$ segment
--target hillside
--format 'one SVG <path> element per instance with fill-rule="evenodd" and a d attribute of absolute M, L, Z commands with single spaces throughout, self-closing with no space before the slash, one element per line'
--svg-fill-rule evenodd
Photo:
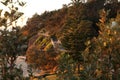
<path fill-rule="evenodd" d="M 84 51 L 86 47 L 85 42 L 92 39 L 93 37 L 97 37 L 99 34 L 100 27 L 95 23 L 98 23 L 101 17 L 100 15 L 100 11 L 104 9 L 106 12 L 109 11 L 109 14 L 107 15 L 107 19 L 114 18 L 118 15 L 117 14 L 118 10 L 120 10 L 120 6 L 119 8 L 120 3 L 107 3 L 105 6 L 104 3 L 105 0 L 98 0 L 94 1 L 94 0 L 86 3 L 76 2 L 70 4 L 72 5 L 64 5 L 62 9 L 57 10 L 48 12 L 49 11 L 46 11 L 40 15 L 36 14 L 32 17 L 33 18 L 28 19 L 26 26 L 23 27 L 22 31 L 23 35 L 27 36 L 28 40 L 27 38 L 28 47 L 26 53 L 28 63 L 33 64 L 40 69 L 45 70 L 55 71 L 56 67 L 58 64 L 57 60 L 58 60 L 60 53 L 58 50 L 59 47 L 54 47 L 54 45 L 51 41 L 53 38 L 54 40 L 52 41 L 60 41 L 65 50 L 75 50 L 74 53 L 79 53 L 80 51 Z M 73 59 L 78 61 L 82 61 L 81 56 L 77 56 L 77 55 L 71 52 L 69 53 L 73 58 Z M 76 45 L 71 45 L 71 44 L 75 44 Z"/>

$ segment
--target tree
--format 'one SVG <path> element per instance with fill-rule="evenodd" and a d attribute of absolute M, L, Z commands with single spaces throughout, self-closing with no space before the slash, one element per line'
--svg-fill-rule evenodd
<path fill-rule="evenodd" d="M 0 58 L 2 65 L 2 79 L 6 80 L 10 79 L 14 80 L 15 76 L 19 76 L 21 75 L 17 75 L 14 70 L 14 69 L 17 70 L 17 68 L 15 68 L 15 61 L 18 55 L 20 55 L 20 53 L 23 53 L 24 49 L 28 46 L 24 45 L 23 44 L 24 40 L 25 40 L 23 36 L 21 36 L 20 29 L 20 27 L 16 25 L 17 20 L 24 14 L 21 12 L 19 12 L 18 7 L 15 5 L 18 5 L 22 7 L 26 4 L 25 3 L 18 0 L 16 2 L 12 0 L 3 0 L 5 1 L 0 1 L 5 7 L 9 9 L 9 11 L 5 11 L 5 13 L 2 9 L 1 12 L 2 13 L 4 14 L 3 17 L 1 13 L 0 16 L 0 25 L 2 28 L 0 31 Z"/>
<path fill-rule="evenodd" d="M 60 55 L 58 62 L 59 63 L 57 71 L 57 75 L 59 79 L 64 80 L 77 80 L 77 77 L 74 75 L 76 71 L 76 63 L 73 59 L 72 57 L 71 59 L 71 56 L 65 52 L 62 52 Z"/>
<path fill-rule="evenodd" d="M 52 72 L 57 65 L 58 65 L 57 62 L 56 58 L 58 55 L 55 51 L 51 42 L 51 40 L 50 36 L 44 37 L 46 36 L 41 35 L 37 35 L 36 40 L 35 37 L 34 36 L 31 40 L 32 42 L 32 39 L 35 39 L 35 41 L 33 41 L 33 42 L 29 47 L 27 50 L 26 55 L 28 64 L 32 65 L 35 69 L 38 69 L 47 71 Z"/>
<path fill-rule="evenodd" d="M 120 77 L 120 70 L 119 72 L 120 66 L 120 62 L 119 64 L 120 57 L 119 59 L 120 53 L 120 48 L 119 50 L 120 46 L 120 34 L 119 29 L 120 31 L 120 25 L 113 26 L 111 23 L 111 22 L 109 19 L 110 22 L 106 22 L 107 20 L 106 16 L 107 16 L 105 11 L 103 10 L 100 15 L 101 15 L 100 23 L 97 24 L 100 26 L 99 36 L 95 38 L 94 37 L 91 41 L 87 41 L 86 44 L 87 46 L 85 50 L 82 55 L 83 55 L 84 59 L 84 70 L 83 72 L 87 74 L 84 74 L 86 78 L 90 80 L 92 79 L 103 80 L 107 79 L 112 80 L 118 80 L 120 79 L 119 75 Z M 118 22 L 117 21 L 119 21 L 118 18 L 120 14 L 118 14 L 118 16 L 114 19 L 116 22 L 116 25 Z"/>
<path fill-rule="evenodd" d="M 107 3 L 118 3 L 118 0 L 106 0 Z"/>
<path fill-rule="evenodd" d="M 83 58 L 81 54 L 82 50 L 83 52 L 86 47 L 86 45 L 84 44 L 86 41 L 92 39 L 95 35 L 96 37 L 96 31 L 92 26 L 92 22 L 87 20 L 82 20 L 78 25 L 70 24 L 72 25 L 68 24 L 70 25 L 68 29 L 66 29 L 65 34 L 64 32 L 63 36 L 61 40 L 62 44 L 65 49 L 65 50 L 69 51 L 67 52 L 73 59 L 73 61 L 74 59 L 76 63 L 77 61 L 78 67 L 78 72 L 79 70 L 80 65 L 79 67 L 79 65 L 83 62 Z"/>
<path fill-rule="evenodd" d="M 68 24 L 66 23 L 67 28 L 65 28 L 65 32 L 63 32 L 63 36 L 61 38 L 62 43 L 66 51 L 65 50 L 65 55 L 68 54 L 69 54 L 70 58 L 65 61 L 65 63 L 65 64 L 62 62 L 63 65 L 61 66 L 59 66 L 64 68 L 58 71 L 62 71 L 61 74 L 66 75 L 67 73 L 69 74 L 68 70 L 72 67 L 73 63 L 70 64 L 69 63 L 69 59 L 72 57 L 74 63 L 78 62 L 77 63 L 79 68 L 78 69 L 78 71 L 80 71 L 80 78 L 85 78 L 82 80 L 91 80 L 95 79 L 100 80 L 98 79 L 105 80 L 105 78 L 110 79 L 110 76 L 109 78 L 107 77 L 111 75 L 111 72 L 105 72 L 110 70 L 110 69 L 108 70 L 107 67 L 109 63 L 116 66 L 117 66 L 117 70 L 115 67 L 115 74 L 112 74 L 112 76 L 116 75 L 117 79 L 118 80 L 119 80 L 118 76 L 120 76 L 116 74 L 119 74 L 118 65 L 119 67 L 119 62 L 118 62 L 120 58 L 119 57 L 115 58 L 116 55 L 119 55 L 119 35 L 119 31 L 117 31 L 118 34 L 116 36 L 116 30 L 114 32 L 113 28 L 107 26 L 110 26 L 111 22 L 107 22 L 109 21 L 107 18 L 109 11 L 105 11 L 100 9 L 102 9 L 104 8 L 104 2 L 102 2 L 106 0 L 96 0 L 96 2 L 86 3 L 87 8 L 85 7 L 86 9 L 90 10 L 89 12 L 94 8 L 94 12 L 95 10 L 99 11 L 100 10 L 100 15 L 90 18 L 92 16 L 86 17 L 88 18 L 80 19 L 80 17 L 78 22 L 77 18 L 73 15 L 69 15 L 70 18 L 68 18 Z M 108 54 L 106 58 L 106 53 L 107 51 L 107 55 L 108 53 L 113 50 L 117 52 L 112 52 L 112 54 L 114 54 L 114 59 L 113 62 L 116 62 L 116 64 L 112 64 L 112 61 L 111 61 L 109 62 L 109 58 L 111 58 L 111 55 L 109 55 Z M 99 30 L 96 31 L 93 27 L 92 23 L 93 24 L 97 24 L 96 23 L 97 22 L 90 19 L 95 18 L 97 17 L 97 20 L 100 21 L 100 24 L 98 21 L 97 25 L 95 25 L 99 27 Z M 83 70 L 80 70 L 79 64 L 81 64 L 83 66 Z M 100 63 L 99 62 L 98 60 L 100 59 L 101 61 L 101 57 L 103 59 L 104 57 L 104 61 Z M 97 4 L 99 3 L 103 4 L 96 8 L 95 5 L 99 5 Z M 67 69 L 64 66 L 64 65 L 69 64 L 68 66 Z M 114 50 L 116 43 L 118 43 L 116 48 Z M 106 46 L 106 45 L 107 44 L 111 46 L 104 47 Z M 76 13 L 71 11 L 71 14 L 74 13 L 74 14 Z M 100 33 L 96 35 L 97 31 L 99 32 Z M 90 7 L 90 5 L 94 6 L 94 7 Z M 115 41 L 111 40 L 113 39 L 117 41 Z M 98 68 L 98 64 L 99 66 L 101 68 Z M 63 59 L 66 59 L 64 56 Z M 77 17 L 78 17 L 77 13 L 76 12 Z M 118 18 L 117 16 L 117 19 L 119 22 Z M 89 15 L 91 13 L 87 14 Z M 96 13 L 94 14 L 98 14 L 98 13 Z M 75 74 L 73 73 L 72 73 L 70 74 Z M 72 6 L 71 9 L 73 8 Z M 75 6 L 74 8 L 76 9 Z M 118 8 L 117 11 L 119 10 Z M 112 43 L 110 42 L 113 41 Z M 104 55 L 105 52 L 105 57 Z M 118 53 L 116 54 L 113 53 Z M 116 23 L 118 24 L 118 22 Z M 120 26 L 116 26 L 118 27 Z M 114 47 L 112 47 L 113 45 Z M 109 50 L 110 48 L 111 50 Z M 96 67 L 97 65 L 97 69 Z M 104 69 L 103 67 L 104 65 Z M 102 71 L 101 69 L 102 67 Z M 102 19 L 99 19 L 100 18 Z M 118 28 L 117 29 L 119 30 Z M 110 66 L 111 68 L 111 65 Z"/>
<path fill-rule="evenodd" d="M 76 6 L 80 4 L 80 2 L 83 2 L 80 0 L 70 0 L 72 1 L 72 5 Z"/>

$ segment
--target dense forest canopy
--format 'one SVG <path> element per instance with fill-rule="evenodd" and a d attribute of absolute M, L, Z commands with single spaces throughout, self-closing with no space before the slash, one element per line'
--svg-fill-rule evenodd
<path fill-rule="evenodd" d="M 119 6 L 120 4 L 117 0 L 89 0 L 85 3 L 82 3 L 81 0 L 72 0 L 72 6 L 70 5 L 64 5 L 62 9 L 57 10 L 53 11 L 46 11 L 42 14 L 40 15 L 36 14 L 31 18 L 28 21 L 26 26 L 24 28 L 23 26 L 23 31 L 27 32 L 29 34 L 27 35 L 30 39 L 29 40 L 30 43 L 29 46 L 27 55 L 29 56 L 29 51 L 31 48 L 30 46 L 36 46 L 35 48 L 39 47 L 40 50 L 42 48 L 44 52 L 44 48 L 48 45 L 46 42 L 46 38 L 44 38 L 46 36 L 40 35 L 38 35 L 38 33 L 45 34 L 47 33 L 49 35 L 48 39 L 49 38 L 53 35 L 54 35 L 61 41 L 64 48 L 71 51 L 70 54 L 76 60 L 80 61 L 83 60 L 79 58 L 81 58 L 81 51 L 84 51 L 86 47 L 85 42 L 92 39 L 93 37 L 97 37 L 99 34 L 100 27 L 97 25 L 95 24 L 98 23 L 101 17 L 100 14 L 100 10 L 104 9 L 107 13 L 106 20 L 107 21 L 112 18 L 116 18 L 118 12 L 120 8 Z M 39 38 L 43 36 L 44 39 L 43 41 L 38 44 L 34 44 L 34 42 L 41 40 L 41 38 Z M 40 44 L 44 44 L 46 45 L 41 45 L 40 47 Z M 50 53 L 49 51 L 48 53 Z M 34 54 L 35 56 L 35 53 Z M 34 61 L 33 62 L 34 64 Z"/>
<path fill-rule="evenodd" d="M 120 45 L 119 33 L 120 27 L 120 2 L 117 0 L 87 0 L 87 2 L 84 1 L 86 0 L 71 0 L 71 3 L 67 5 L 67 4 L 62 6 L 64 7 L 58 10 L 50 11 L 46 11 L 40 15 L 36 14 L 35 14 L 30 18 L 27 21 L 26 25 L 20 29 L 18 28 L 13 27 L 13 30 L 10 32 L 5 29 L 5 31 L 0 33 L 3 33 L 0 37 L 1 38 L 0 43 L 0 50 L 3 55 L 4 52 L 4 54 L 8 53 L 3 48 L 3 47 L 9 49 L 9 52 L 16 55 L 16 56 L 12 55 L 8 54 L 10 57 L 16 57 L 12 58 L 15 60 L 18 55 L 22 55 L 21 54 L 26 56 L 26 62 L 30 65 L 31 65 L 35 68 L 42 70 L 48 71 L 50 73 L 57 73 L 59 78 L 59 79 L 66 80 L 74 80 L 72 79 L 78 80 L 79 77 L 82 80 L 119 80 L 120 70 L 119 72 L 120 66 L 120 49 L 119 51 Z M 1 18 L 1 25 L 3 25 L 3 21 L 5 26 L 7 26 L 6 23 L 6 18 Z M 11 14 L 6 12 L 6 15 L 12 15 L 12 11 Z M 14 19 L 18 19 L 19 16 L 12 19 L 14 22 Z M 15 66 L 12 66 L 13 61 L 12 60 L 11 67 L 11 68 Z M 4 43 L 4 47 L 3 45 L 1 47 L 1 43 Z M 73 74 L 76 74 L 77 71 L 77 77 Z M 12 45 L 7 45 L 8 43 L 7 42 Z M 9 33 L 9 35 L 8 35 L 5 33 Z M 15 53 L 20 52 L 20 54 Z M 5 57 L 7 57 L 6 54 Z M 16 11 L 18 10 L 13 10 Z M 5 37 L 4 34 L 6 35 Z M 9 41 L 6 40 L 8 39 Z M 15 46 L 10 46 L 13 45 Z"/>

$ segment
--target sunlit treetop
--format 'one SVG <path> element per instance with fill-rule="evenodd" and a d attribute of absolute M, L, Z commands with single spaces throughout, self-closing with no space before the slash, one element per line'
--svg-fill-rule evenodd
<path fill-rule="evenodd" d="M 0 26 L 3 27 L 7 28 L 7 27 L 11 26 L 15 26 L 17 21 L 23 14 L 23 12 L 21 12 L 20 13 L 19 8 L 23 7 L 26 3 L 20 0 L 0 0 L 1 5 L 3 5 L 3 7 L 4 8 L 0 9 Z"/>

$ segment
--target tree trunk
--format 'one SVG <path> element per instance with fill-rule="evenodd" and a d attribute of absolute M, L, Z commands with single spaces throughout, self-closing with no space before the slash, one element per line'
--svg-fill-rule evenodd
<path fill-rule="evenodd" d="M 78 74 L 80 74 L 80 63 L 78 63 Z"/>

